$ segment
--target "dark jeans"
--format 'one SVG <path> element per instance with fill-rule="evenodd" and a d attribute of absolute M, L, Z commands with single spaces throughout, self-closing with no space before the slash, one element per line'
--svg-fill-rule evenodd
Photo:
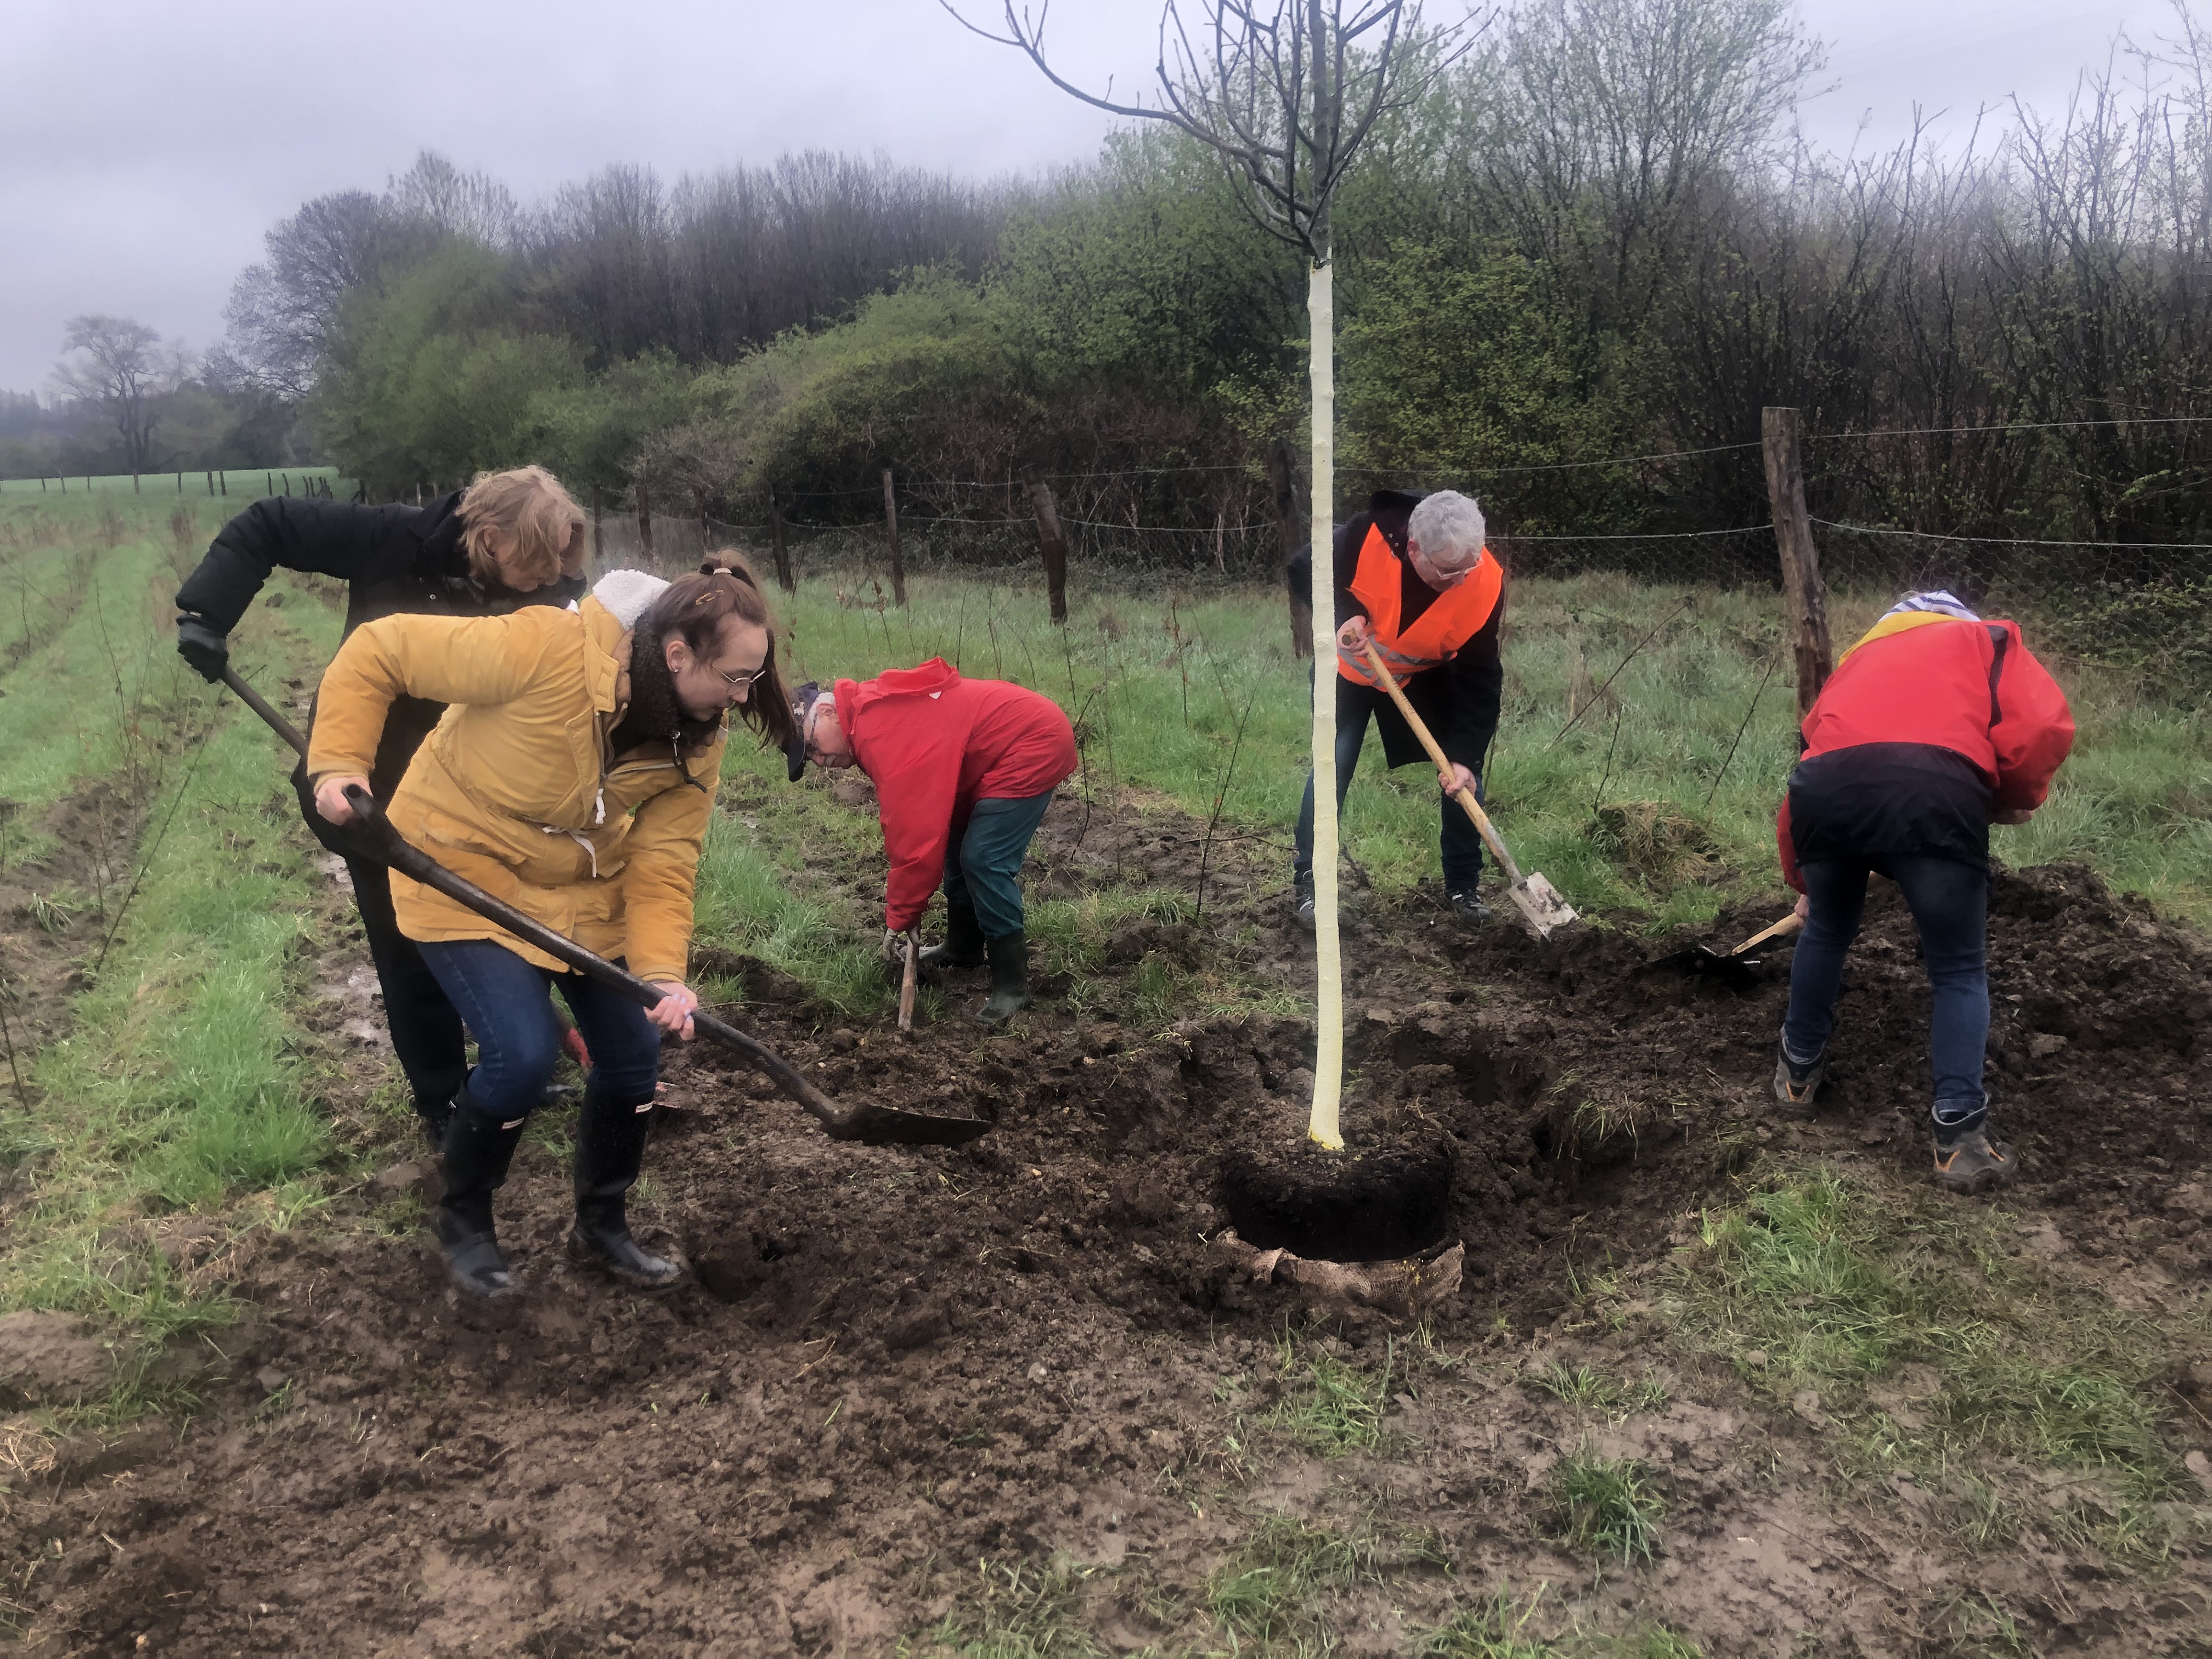
<path fill-rule="evenodd" d="M 441 1114 L 459 1092 L 467 1073 L 464 1024 L 416 944 L 400 932 L 394 912 L 388 867 L 368 860 L 346 860 L 368 945 L 383 994 L 386 1018 L 397 1057 L 407 1078 L 419 1112 Z"/>
<path fill-rule="evenodd" d="M 586 1084 L 617 1106 L 641 1106 L 654 1099 L 661 1035 L 641 1007 L 622 994 L 580 975 L 542 970 L 494 940 L 421 943 L 421 955 L 477 1039 L 478 1063 L 467 1078 L 467 1099 L 484 1115 L 501 1123 L 520 1121 L 538 1103 L 561 1052 L 562 1025 L 547 993 L 557 987 L 582 1031 L 594 1062 Z"/>
<path fill-rule="evenodd" d="M 1897 883 L 1917 927 L 1933 996 L 1930 1042 L 1936 1122 L 1946 1127 L 1972 1127 L 1987 1112 L 1983 1079 L 1990 1011 L 1985 962 L 1988 875 L 1972 866 L 1943 859 L 1891 857 L 1881 860 L 1881 872 Z M 1809 906 L 1808 923 L 1796 948 L 1783 1041 L 1791 1057 L 1805 1062 L 1824 1052 L 1832 1030 L 1845 956 L 1859 928 L 1870 861 L 1821 860 L 1802 866 Z"/>
<path fill-rule="evenodd" d="M 1482 865 L 1483 846 L 1480 835 L 1462 806 L 1450 796 L 1441 796 L 1440 856 L 1443 884 L 1447 893 L 1471 891 L 1476 887 Z M 1370 718 L 1364 713 L 1357 720 L 1346 718 L 1340 706 L 1335 742 L 1337 802 L 1340 816 L 1364 740 Z M 1313 861 L 1315 806 L 1314 775 L 1309 771 L 1295 834 L 1294 877 L 1302 884 L 1310 878 Z M 1483 781 L 1478 775 L 1474 793 L 1479 802 L 1486 801 Z"/>
<path fill-rule="evenodd" d="M 947 851 L 944 884 L 948 906 L 973 908 L 985 938 L 998 939 L 1024 932 L 1024 898 L 1017 879 L 1030 842 L 1054 795 L 1048 791 L 1027 798 L 988 799 L 976 801 L 963 834 Z"/>

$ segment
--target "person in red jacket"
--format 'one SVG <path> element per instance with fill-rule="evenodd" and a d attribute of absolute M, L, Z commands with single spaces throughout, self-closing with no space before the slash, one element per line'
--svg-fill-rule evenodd
<path fill-rule="evenodd" d="M 831 693 L 805 685 L 793 698 L 800 736 L 789 757 L 793 782 L 808 758 L 828 767 L 857 765 L 874 782 L 890 866 L 886 903 L 887 950 L 901 956 L 941 878 L 947 898 L 947 938 L 921 957 L 932 971 L 990 963 L 993 988 L 976 1018 L 996 1025 L 1030 1004 L 1024 915 L 1018 876 L 1054 789 L 1077 769 L 1078 754 L 1069 719 L 1052 699 L 1011 683 L 965 678 L 939 658 L 913 669 L 890 671 L 868 681 L 837 680 Z"/>
<path fill-rule="evenodd" d="M 1802 724 L 1802 752 L 1777 823 L 1784 878 L 1801 894 L 1796 913 L 1807 924 L 1796 951 L 1773 1089 L 1784 1108 L 1808 1114 L 1823 1079 L 1845 956 L 1858 929 L 1869 872 L 1895 881 L 1915 919 L 1934 995 L 1930 1038 L 1936 1181 L 1951 1190 L 1977 1193 L 2009 1179 L 2016 1169 L 2012 1149 L 1991 1135 L 1983 1072 L 1990 1014 L 1985 960 L 1989 823 L 2024 823 L 2043 802 L 2075 732 L 2065 696 L 2008 622 L 1984 622 L 1949 592 L 1909 594 L 1845 653 Z"/>

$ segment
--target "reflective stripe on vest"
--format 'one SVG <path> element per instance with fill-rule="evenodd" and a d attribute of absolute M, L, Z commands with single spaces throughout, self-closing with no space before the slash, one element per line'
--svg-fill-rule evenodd
<path fill-rule="evenodd" d="M 1376 651 L 1401 688 L 1413 676 L 1444 663 L 1488 623 L 1497 606 L 1502 588 L 1502 568 L 1486 547 L 1476 567 L 1460 584 L 1440 593 L 1408 629 L 1400 630 L 1402 588 L 1401 565 L 1381 531 L 1371 524 L 1361 549 L 1350 592 L 1365 609 Z M 1348 653 L 1340 644 L 1337 664 L 1339 674 L 1360 684 L 1380 687 L 1364 656 Z"/>

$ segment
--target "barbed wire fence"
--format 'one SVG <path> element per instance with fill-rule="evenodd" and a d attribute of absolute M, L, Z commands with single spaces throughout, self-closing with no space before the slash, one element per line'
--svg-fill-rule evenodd
<path fill-rule="evenodd" d="M 1281 583 L 1286 557 L 1304 549 L 1308 532 L 1296 482 L 1261 465 L 1170 464 L 991 479 L 895 478 L 892 534 L 881 489 L 798 491 L 761 516 L 653 513 L 629 501 L 594 500 L 593 544 L 599 563 L 691 568 L 708 550 L 734 547 L 773 576 L 778 547 L 792 569 L 857 589 L 872 580 L 889 589 L 894 572 L 963 571 L 1043 578 L 1047 517 L 1076 576 L 1124 584 L 1163 577 L 1181 585 Z M 2128 541 L 1959 533 L 1850 515 L 1878 495 L 1884 475 L 1869 459 L 1885 444 L 1924 447 L 1929 434 L 1916 431 L 1809 434 L 1804 443 L 1818 464 L 1804 476 L 1811 542 L 1827 590 L 1866 599 L 1940 586 L 1995 613 L 2036 619 L 2066 652 L 2141 667 L 2172 688 L 2212 693 L 2212 541 Z M 1512 578 L 1564 578 L 1604 572 L 1650 583 L 1783 592 L 1787 584 L 1776 518 L 1744 514 L 1737 523 L 1694 529 L 1516 530 L 1509 513 L 1493 513 L 1490 546 Z M 1372 488 L 1457 489 L 1484 500 L 1545 474 L 1551 523 L 1572 510 L 1582 491 L 1601 509 L 1622 499 L 1612 483 L 1628 474 L 1642 481 L 1684 459 L 1739 457 L 1747 488 L 1760 482 L 1762 444 L 1751 442 L 1495 470 L 1479 478 L 1419 470 L 1343 469 L 1338 498 L 1354 504 Z M 1941 472 L 1917 449 L 1908 496 Z M 1941 428 L 1942 439 L 2042 428 Z"/>

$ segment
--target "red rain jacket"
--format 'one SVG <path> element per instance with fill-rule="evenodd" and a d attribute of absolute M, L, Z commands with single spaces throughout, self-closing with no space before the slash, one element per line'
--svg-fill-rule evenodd
<path fill-rule="evenodd" d="M 838 718 L 859 766 L 874 782 L 889 862 L 885 925 L 897 932 L 915 926 L 941 880 L 948 848 L 980 799 L 1028 798 L 1051 791 L 1076 770 L 1079 756 L 1066 714 L 1048 697 L 1007 682 L 964 678 L 940 658 L 910 670 L 890 671 L 866 682 L 840 680 L 834 686 Z"/>
<path fill-rule="evenodd" d="M 1896 777 L 1897 745 L 1912 745 L 1963 757 L 1990 791 L 1989 812 L 2039 807 L 2071 747 L 2075 728 L 2064 693 L 2026 647 L 2015 623 L 1965 620 L 1923 613 L 1887 618 L 1844 655 L 1802 724 L 1804 748 L 1791 793 L 1802 793 L 1809 763 L 1834 757 L 1823 771 L 1847 798 L 1852 769 L 1863 759 L 1865 776 Z M 1784 879 L 1802 891 L 1798 858 L 1812 825 L 1792 826 L 1790 802 L 1785 799 L 1777 827 Z M 1946 845 L 1911 846 L 1909 836 L 1869 851 L 1959 856 L 1971 850 Z M 1905 820 L 1919 803 L 1902 797 L 1887 805 L 1892 823 Z M 1871 808 L 1878 821 L 1885 803 L 1852 802 L 1855 818 Z"/>

